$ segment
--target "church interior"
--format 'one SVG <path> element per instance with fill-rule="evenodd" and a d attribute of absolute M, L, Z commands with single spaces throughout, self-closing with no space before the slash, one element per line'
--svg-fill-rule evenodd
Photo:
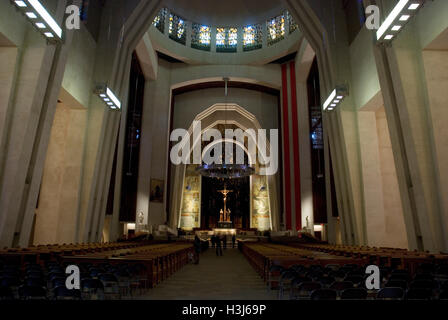
<path fill-rule="evenodd" d="M 0 300 L 448 300 L 448 127 L 443 124 L 448 118 L 448 1 L 442 0 L 78 0 L 0 0 Z"/>

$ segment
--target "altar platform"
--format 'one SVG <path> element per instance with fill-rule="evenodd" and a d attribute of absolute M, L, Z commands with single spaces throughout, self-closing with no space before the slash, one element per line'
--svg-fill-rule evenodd
<path fill-rule="evenodd" d="M 237 234 L 237 229 L 227 228 L 216 228 L 212 231 L 214 235 L 221 235 L 232 236 Z"/>

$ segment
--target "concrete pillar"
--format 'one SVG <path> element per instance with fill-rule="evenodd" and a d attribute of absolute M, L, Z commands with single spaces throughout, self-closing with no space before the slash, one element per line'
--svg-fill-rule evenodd
<path fill-rule="evenodd" d="M 432 140 L 427 111 L 428 105 L 425 96 L 425 86 L 421 50 L 418 45 L 411 23 L 393 43 L 390 48 L 376 47 L 375 52 L 381 87 L 384 96 L 386 113 L 389 126 L 401 193 L 409 245 L 411 249 L 438 251 L 446 250 L 445 242 L 446 235 L 443 227 L 442 202 L 437 188 L 434 157 L 432 149 L 434 141 Z"/>
<path fill-rule="evenodd" d="M 8 118 L 8 136 L 9 142 L 2 155 L 3 171 L 1 184 L 0 209 L 0 246 L 10 246 L 15 245 L 28 246 L 34 214 L 51 126 L 60 89 L 67 55 L 71 42 L 72 32 L 66 32 L 64 45 L 48 45 L 43 36 L 30 26 L 25 36 L 24 43 L 19 60 L 20 70 L 16 79 L 14 104 L 10 110 L 11 114 Z M 66 1 L 53 2 L 55 9 L 52 13 L 60 23 L 65 11 Z M 27 19 L 16 11 L 17 19 Z"/>
<path fill-rule="evenodd" d="M 422 52 L 428 97 L 429 117 L 430 127 L 434 141 L 434 159 L 436 172 L 435 176 L 439 191 L 439 197 L 441 200 L 441 217 L 442 225 L 445 226 L 445 233 L 444 242 L 446 251 L 448 247 L 448 241 L 446 231 L 448 224 L 448 146 L 448 127 L 445 120 L 448 119 L 448 98 L 446 92 L 446 88 L 448 88 L 448 51 L 428 50 Z M 448 44 L 445 42 L 447 48 Z"/>

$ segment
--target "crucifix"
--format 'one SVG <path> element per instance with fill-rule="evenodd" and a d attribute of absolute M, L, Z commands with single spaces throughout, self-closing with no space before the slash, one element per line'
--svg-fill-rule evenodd
<path fill-rule="evenodd" d="M 226 188 L 226 184 L 224 184 L 224 190 L 218 190 L 223 196 L 224 205 L 224 209 L 223 214 L 220 218 L 221 222 L 230 222 L 230 216 L 228 212 L 226 207 L 227 195 L 232 192 L 234 191 L 232 190 L 227 190 Z"/>

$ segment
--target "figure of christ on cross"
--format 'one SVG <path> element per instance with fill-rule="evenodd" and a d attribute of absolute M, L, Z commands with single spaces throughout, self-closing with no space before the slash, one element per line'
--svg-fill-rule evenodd
<path fill-rule="evenodd" d="M 226 189 L 226 185 L 224 185 L 224 190 L 218 190 L 223 196 L 224 206 L 224 210 L 220 212 L 220 222 L 230 222 L 230 210 L 227 210 L 226 206 L 227 196 L 230 193 L 234 191 L 232 190 L 228 190 Z"/>

